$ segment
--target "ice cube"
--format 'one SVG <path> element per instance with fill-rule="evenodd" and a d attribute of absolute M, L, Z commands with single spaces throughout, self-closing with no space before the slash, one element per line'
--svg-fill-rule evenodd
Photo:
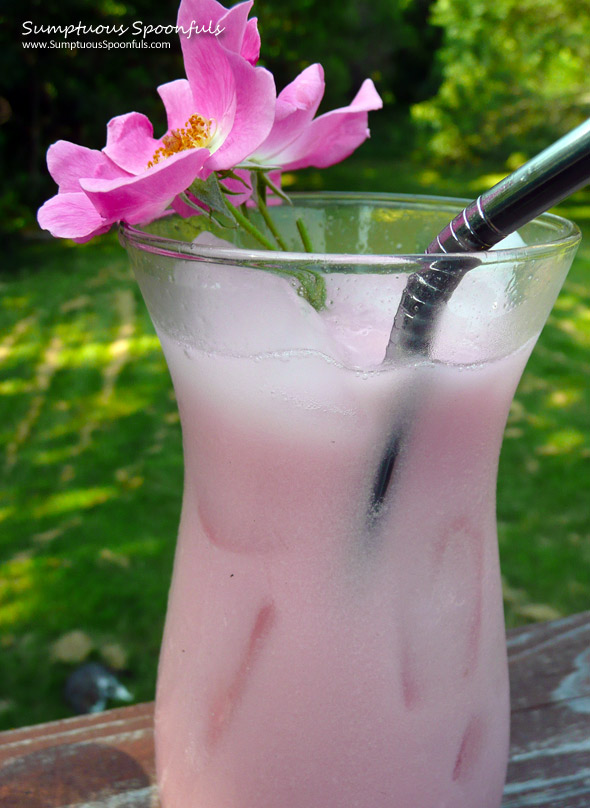
<path fill-rule="evenodd" d="M 200 261 L 178 260 L 171 269 L 164 265 L 161 273 L 142 272 L 138 279 L 156 327 L 162 332 L 188 347 L 231 356 L 243 356 L 300 351 L 316 351 L 337 359 L 341 358 L 338 347 L 320 315 L 299 293 L 296 279 L 255 268 L 232 265 L 212 256 L 210 262 L 204 257 Z M 209 233 L 202 233 L 194 241 L 201 246 L 233 251 L 235 247 Z M 277 253 L 276 267 L 281 268 L 281 258 Z"/>
<path fill-rule="evenodd" d="M 342 347 L 348 366 L 364 370 L 370 370 L 382 364 L 389 340 L 394 318 L 407 277 L 401 274 L 379 273 L 331 273 L 326 276 L 328 307 L 322 314 L 330 332 Z"/>
<path fill-rule="evenodd" d="M 521 272 L 514 261 L 501 260 L 498 255 L 498 262 L 478 266 L 466 273 L 441 313 L 433 355 L 445 361 L 475 363 L 508 354 L 521 345 L 524 340 L 512 325 L 510 311 L 521 301 L 514 296 Z M 493 247 L 492 251 L 517 249 L 526 245 L 521 236 L 515 231 Z"/>

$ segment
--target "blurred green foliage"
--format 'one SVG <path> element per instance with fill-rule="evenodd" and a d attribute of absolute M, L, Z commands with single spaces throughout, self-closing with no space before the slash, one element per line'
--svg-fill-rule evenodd
<path fill-rule="evenodd" d="M 366 77 L 374 78 L 387 106 L 405 107 L 432 94 L 435 89 L 430 83 L 434 55 L 441 38 L 439 30 L 429 23 L 432 0 L 300 0 L 258 0 L 255 5 L 263 41 L 262 60 L 276 74 L 279 89 L 306 66 L 319 61 L 325 67 L 327 82 L 325 100 L 330 106 L 346 104 Z"/>
<path fill-rule="evenodd" d="M 464 162 L 475 157 L 509 157 L 512 153 L 514 162 L 522 162 L 556 138 L 580 123 L 590 115 L 590 88 L 586 77 L 590 59 L 590 5 L 586 0 L 470 0 L 435 0 L 431 20 L 444 31 L 444 40 L 437 54 L 437 63 L 442 75 L 442 82 L 436 95 L 413 108 L 413 115 L 430 136 L 429 149 L 435 156 Z"/>

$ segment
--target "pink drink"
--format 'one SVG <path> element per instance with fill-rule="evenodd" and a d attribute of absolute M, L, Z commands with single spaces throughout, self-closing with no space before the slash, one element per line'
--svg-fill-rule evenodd
<path fill-rule="evenodd" d="M 157 754 L 162 802 L 170 808 L 499 808 L 507 758 L 509 704 L 502 604 L 495 524 L 495 475 L 505 418 L 528 352 L 476 367 L 432 365 L 362 375 L 313 354 L 247 360 L 186 352 L 160 334 L 177 392 L 183 428 L 186 470 L 183 512 L 159 675 L 157 707 Z M 400 397 L 411 396 L 419 375 L 421 393 L 408 440 L 395 470 L 394 486 L 378 519 L 367 518 L 373 480 Z"/>
<path fill-rule="evenodd" d="M 181 524 L 160 663 L 156 708 L 156 756 L 162 808 L 500 808 L 508 752 L 509 698 L 495 515 L 495 481 L 503 429 L 516 384 L 571 262 L 579 236 L 570 224 L 549 215 L 528 226 L 532 249 L 518 236 L 510 251 L 481 254 L 437 317 L 429 354 L 384 360 L 393 318 L 408 274 L 433 257 L 395 255 L 403 250 L 415 253 L 463 206 L 448 200 L 387 196 L 309 198 L 298 203 L 321 255 L 296 257 L 220 250 L 208 234 L 198 246 L 126 230 L 125 237 L 138 281 L 161 340 L 177 394 L 184 438 L 185 480 Z M 307 272 L 310 266 L 323 269 L 327 303 L 319 312 L 304 300 L 286 272 Z M 382 502 L 375 508 L 380 468 L 391 444 L 401 446 Z M 297 237 L 292 211 L 285 206 L 273 212 L 280 225 Z"/>

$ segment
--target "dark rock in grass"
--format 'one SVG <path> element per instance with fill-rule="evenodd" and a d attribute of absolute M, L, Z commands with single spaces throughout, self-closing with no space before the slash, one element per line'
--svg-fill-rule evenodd
<path fill-rule="evenodd" d="M 64 692 L 65 699 L 75 712 L 81 714 L 102 712 L 105 708 L 108 700 L 129 702 L 133 699 L 132 695 L 107 668 L 98 663 L 91 662 L 80 666 L 73 671 L 66 681 Z"/>

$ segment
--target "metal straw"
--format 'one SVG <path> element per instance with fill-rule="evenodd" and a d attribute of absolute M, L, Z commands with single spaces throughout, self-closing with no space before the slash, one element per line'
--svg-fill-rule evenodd
<path fill-rule="evenodd" d="M 439 313 L 467 272 L 481 263 L 473 253 L 489 249 L 513 232 L 590 182 L 590 118 L 472 202 L 442 230 L 426 249 L 426 254 L 437 256 L 421 270 L 409 277 L 396 313 L 385 359 L 415 355 L 427 356 Z M 407 427 L 399 425 L 391 436 L 378 468 L 373 485 L 369 520 L 374 523 L 389 488 L 396 460 L 405 440 Z M 405 421 L 408 413 L 402 412 L 399 419 Z M 460 253 L 471 253 L 461 260 Z M 453 255 L 453 259 L 445 258 L 445 254 Z"/>
<path fill-rule="evenodd" d="M 454 254 L 487 250 L 516 230 L 590 182 L 590 119 L 553 144 L 473 201 L 441 231 L 426 249 L 426 254 Z M 447 301 L 466 272 L 479 264 L 478 259 L 472 256 L 463 260 L 447 261 L 438 257 L 423 271 L 410 275 L 394 320 L 386 357 L 390 358 L 402 351 L 406 353 L 426 353 L 432 336 L 438 312 Z"/>

